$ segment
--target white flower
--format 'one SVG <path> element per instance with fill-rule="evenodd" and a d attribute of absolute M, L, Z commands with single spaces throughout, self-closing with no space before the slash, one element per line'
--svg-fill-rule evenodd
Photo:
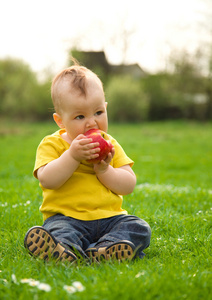
<path fill-rule="evenodd" d="M 51 291 L 51 286 L 49 284 L 41 283 L 39 284 L 38 284 L 37 288 L 44 291 L 48 292 Z"/>
<path fill-rule="evenodd" d="M 64 285 L 63 289 L 64 287 L 64 291 L 65 290 L 69 293 L 75 293 L 77 291 L 75 287 L 66 285 Z"/>
<path fill-rule="evenodd" d="M 32 280 L 28 282 L 30 286 L 35 287 L 39 285 L 40 283 L 40 282 L 32 279 Z"/>
<path fill-rule="evenodd" d="M 76 290 L 81 292 L 85 290 L 85 288 L 82 284 L 81 282 L 77 281 L 76 281 L 72 283 L 72 285 Z"/>
<path fill-rule="evenodd" d="M 7 279 L 1 279 L 4 283 L 8 283 Z"/>
<path fill-rule="evenodd" d="M 139 277 L 144 275 L 146 273 L 144 272 L 140 272 L 134 276 L 136 277 L 134 278 L 139 278 Z"/>
<path fill-rule="evenodd" d="M 33 279 L 23 278 L 25 279 L 21 279 L 20 282 L 23 283 L 28 283 Z"/>
<path fill-rule="evenodd" d="M 24 278 L 19 282 L 24 283 L 26 283 L 33 287 L 37 287 L 39 289 L 47 292 L 51 291 L 51 286 L 49 284 L 41 283 L 38 281 L 34 279 L 30 278 Z"/>
<path fill-rule="evenodd" d="M 16 285 L 17 283 L 16 275 L 14 274 L 11 275 L 12 280 Z"/>
<path fill-rule="evenodd" d="M 19 281 L 22 283 L 28 283 L 35 282 L 35 280 L 31 278 L 24 278 Z"/>

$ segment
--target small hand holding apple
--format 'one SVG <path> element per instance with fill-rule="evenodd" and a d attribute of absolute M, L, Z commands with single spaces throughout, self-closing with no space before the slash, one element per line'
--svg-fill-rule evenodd
<path fill-rule="evenodd" d="M 72 141 L 69 151 L 70 151 L 71 155 L 76 161 L 80 162 L 83 160 L 94 159 L 98 157 L 99 155 L 98 153 L 100 152 L 99 143 L 94 141 L 93 143 L 91 138 L 84 136 L 86 135 L 80 134 Z"/>
<path fill-rule="evenodd" d="M 96 163 L 94 163 L 94 170 L 96 174 L 104 173 L 108 168 L 108 166 L 109 166 L 112 159 L 115 153 L 115 149 L 113 147 L 111 151 L 112 152 L 110 152 L 105 160 L 101 160 L 100 162 Z"/>
<path fill-rule="evenodd" d="M 97 171 L 102 172 L 107 169 L 108 166 L 114 155 L 115 151 L 113 146 L 109 139 L 106 139 L 107 136 L 106 135 L 103 131 L 96 129 L 91 129 L 85 133 L 85 136 L 92 139 L 92 143 L 98 142 L 99 143 L 98 148 L 101 150 L 97 153 L 100 154 L 96 158 L 88 160 L 87 161 L 94 164 L 94 170 Z"/>

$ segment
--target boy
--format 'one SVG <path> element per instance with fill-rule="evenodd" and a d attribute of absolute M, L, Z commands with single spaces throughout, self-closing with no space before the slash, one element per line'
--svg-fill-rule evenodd
<path fill-rule="evenodd" d="M 30 228 L 25 237 L 24 244 L 31 255 L 43 259 L 55 258 L 56 260 L 73 262 L 80 258 L 89 258 L 93 261 L 99 261 L 102 257 L 107 260 L 113 258 L 121 261 L 144 255 L 143 250 L 149 246 L 151 231 L 149 225 L 144 221 L 135 216 L 128 215 L 122 207 L 122 195 L 126 195 L 132 192 L 136 183 L 136 177 L 131 167 L 134 163 L 125 153 L 115 139 L 108 135 L 114 147 L 105 160 L 94 164 L 89 163 L 88 160 L 99 157 L 99 143 L 94 143 L 83 134 L 90 129 L 99 129 L 107 133 L 108 124 L 105 98 L 102 83 L 95 73 L 84 67 L 75 64 L 59 73 L 52 82 L 51 94 L 55 110 L 53 117 L 60 129 L 56 132 L 42 140 L 37 150 L 36 161 L 33 175 L 39 180 L 43 193 L 43 202 L 40 208 L 44 218 L 44 225 Z"/>

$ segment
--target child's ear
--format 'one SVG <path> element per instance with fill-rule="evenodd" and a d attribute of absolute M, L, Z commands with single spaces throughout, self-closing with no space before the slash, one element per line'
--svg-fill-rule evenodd
<path fill-rule="evenodd" d="M 53 114 L 53 118 L 56 123 L 61 129 L 64 128 L 64 127 L 61 116 L 59 114 L 55 113 Z"/>

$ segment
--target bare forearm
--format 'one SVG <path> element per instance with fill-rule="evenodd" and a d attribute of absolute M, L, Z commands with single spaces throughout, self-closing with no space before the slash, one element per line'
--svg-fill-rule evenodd
<path fill-rule="evenodd" d="M 123 168 L 114 168 L 110 165 L 107 170 L 105 172 L 96 174 L 101 183 L 104 185 L 113 192 L 120 195 L 126 195 L 132 193 L 136 184 L 136 178 L 134 173 Z"/>
<path fill-rule="evenodd" d="M 65 151 L 59 158 L 52 161 L 45 166 L 40 168 L 38 171 L 37 175 L 39 180 L 43 187 L 50 189 L 56 189 L 62 186 L 72 175 L 79 165 L 79 162 L 72 158 L 68 152 L 69 151 Z"/>

